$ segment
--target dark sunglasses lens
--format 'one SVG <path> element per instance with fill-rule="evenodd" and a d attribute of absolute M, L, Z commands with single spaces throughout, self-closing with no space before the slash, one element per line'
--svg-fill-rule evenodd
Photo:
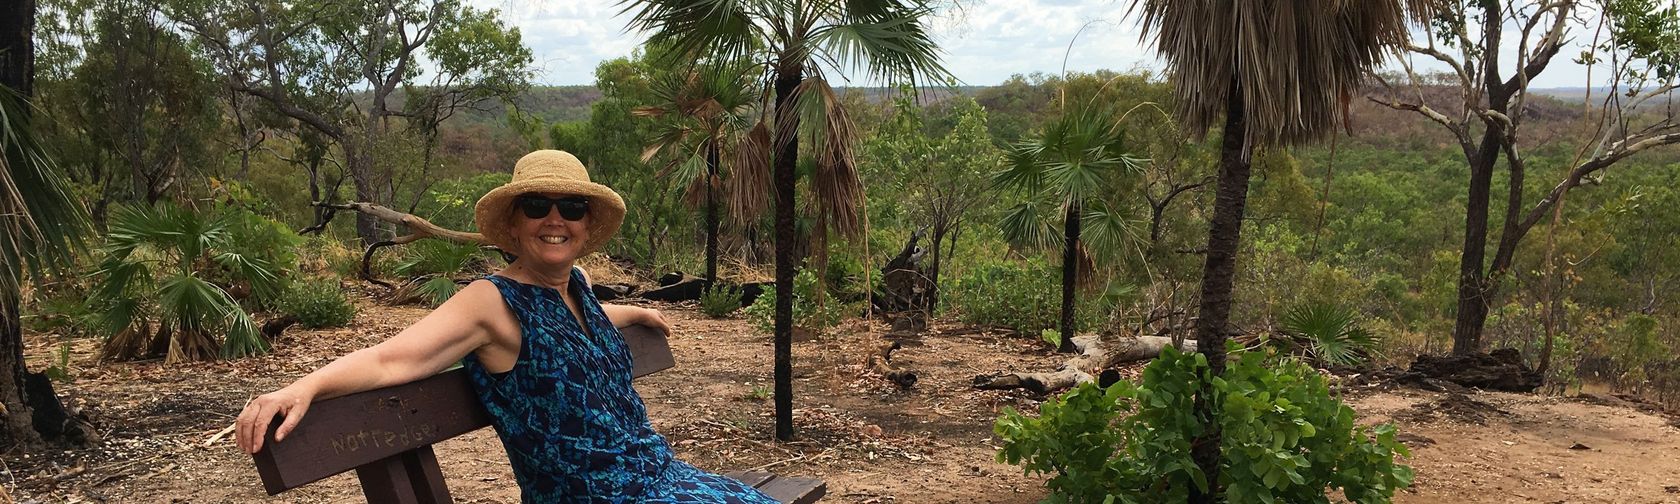
<path fill-rule="evenodd" d="M 550 211 L 551 204 L 549 200 L 532 198 L 520 198 L 517 203 L 520 208 L 526 217 L 532 219 L 541 219 L 547 216 Z"/>
<path fill-rule="evenodd" d="M 561 217 L 566 220 L 573 221 L 581 220 L 588 212 L 588 206 L 587 201 L 571 200 L 562 200 L 556 202 Z"/>

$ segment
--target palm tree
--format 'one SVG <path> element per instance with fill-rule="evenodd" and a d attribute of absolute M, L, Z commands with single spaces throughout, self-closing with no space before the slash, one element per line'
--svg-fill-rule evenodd
<path fill-rule="evenodd" d="M 47 379 L 30 378 L 23 360 L 21 326 L 21 284 L 30 276 L 37 276 L 45 270 L 73 263 L 76 253 L 82 250 L 81 238 L 89 228 L 85 210 L 71 195 L 60 170 L 30 133 L 30 110 L 26 97 L 13 89 L 14 81 L 0 83 L 0 264 L 0 349 L 0 401 L 3 405 L 4 430 L 0 432 L 0 450 L 41 444 L 43 433 L 75 436 L 62 425 L 36 425 L 32 418 L 35 412 L 44 408 L 62 410 Z M 46 384 L 45 396 L 31 396 L 24 387 L 26 378 Z M 0 60 L 7 50 L 17 47 L 0 48 Z"/>
<path fill-rule="evenodd" d="M 663 153 L 670 160 L 665 172 L 672 174 L 676 180 L 688 181 L 687 202 L 704 208 L 706 223 L 706 279 L 715 284 L 717 277 L 719 219 L 718 192 L 722 187 L 720 176 L 727 151 L 732 173 L 762 173 L 765 169 L 767 143 L 756 142 L 752 131 L 763 123 L 757 110 L 760 95 L 754 65 L 730 62 L 718 62 L 679 72 L 670 72 L 655 81 L 652 90 L 656 105 L 636 108 L 634 115 L 659 119 L 656 136 L 643 153 L 644 163 Z M 755 213 L 736 213 L 736 220 L 746 219 Z M 744 191 L 733 195 L 758 194 L 762 191 Z"/>
<path fill-rule="evenodd" d="M 1015 145 L 1009 152 L 1009 166 L 993 176 L 994 185 L 1022 189 L 1030 198 L 1007 214 L 1002 223 L 1005 234 L 1026 242 L 1046 246 L 1058 241 L 1063 248 L 1062 281 L 1061 333 L 1058 352 L 1074 352 L 1075 287 L 1078 282 L 1079 263 L 1089 256 L 1081 243 L 1082 221 L 1099 219 L 1100 195 L 1113 190 L 1117 174 L 1140 171 L 1143 160 L 1130 154 L 1124 146 L 1120 117 L 1110 107 L 1097 105 L 1098 96 L 1092 96 L 1091 100 L 1056 119 L 1038 135 Z M 1038 218 L 1046 200 L 1058 205 L 1062 214 L 1062 233 L 1059 237 Z"/>
<path fill-rule="evenodd" d="M 867 2 L 836 0 L 625 0 L 625 12 L 635 12 L 628 26 L 651 33 L 650 42 L 674 48 L 673 54 L 684 57 L 708 55 L 725 60 L 741 59 L 761 51 L 768 55 L 774 92 L 773 183 L 775 198 L 776 297 L 775 322 L 775 369 L 776 437 L 781 440 L 792 440 L 791 334 L 793 281 L 795 274 L 795 179 L 803 114 L 796 113 L 801 103 L 834 102 L 820 63 L 866 69 L 870 75 L 884 80 L 930 78 L 941 79 L 949 75 L 938 63 L 936 47 L 921 23 L 933 10 L 922 0 L 887 0 Z M 816 144 L 819 174 L 812 179 L 820 192 L 854 197 L 862 192 L 856 186 L 839 193 L 848 178 L 855 183 L 855 168 L 849 165 L 852 145 L 830 134 L 835 141 Z M 823 204 L 823 215 L 842 219 L 824 222 L 843 232 L 855 224 L 857 199 L 838 198 Z M 833 110 L 820 103 L 804 110 Z"/>
<path fill-rule="evenodd" d="M 1383 0 L 1351 3 L 1341 0 L 1265 0 L 1246 2 L 1199 0 L 1133 0 L 1133 9 L 1140 9 L 1145 36 L 1157 37 L 1157 53 L 1167 61 L 1177 92 L 1177 117 L 1186 130 L 1202 135 L 1223 116 L 1222 146 L 1214 212 L 1210 226 L 1196 329 L 1198 349 L 1205 354 L 1213 377 L 1223 373 L 1234 270 L 1250 172 L 1249 160 L 1255 146 L 1298 144 L 1320 139 L 1339 125 L 1362 80 L 1393 47 L 1404 47 L 1408 17 L 1421 24 L 1430 18 L 1429 0 Z M 1205 434 L 1192 451 L 1209 487 L 1192 489 L 1192 502 L 1214 502 L 1219 494 L 1220 435 L 1211 400 L 1212 382 L 1203 379 L 1195 403 Z"/>
<path fill-rule="evenodd" d="M 207 359 L 219 355 L 233 357 L 265 352 L 269 349 L 248 313 L 214 277 L 226 275 L 231 283 L 247 284 L 257 299 L 273 299 L 283 286 L 273 264 L 263 258 L 235 252 L 235 213 L 226 211 L 206 216 L 167 203 L 119 209 L 111 223 L 92 303 L 100 315 L 95 327 L 108 338 L 103 355 L 121 360 L 166 352 L 166 362 Z M 215 334 L 227 335 L 220 345 L 215 344 Z"/>

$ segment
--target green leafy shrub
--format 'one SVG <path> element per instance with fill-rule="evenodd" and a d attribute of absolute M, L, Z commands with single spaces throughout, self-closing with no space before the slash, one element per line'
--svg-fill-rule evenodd
<path fill-rule="evenodd" d="M 1191 458 L 1191 442 L 1202 432 L 1192 410 L 1198 381 L 1208 373 L 1205 357 L 1198 353 L 1185 354 L 1169 348 L 1145 370 L 1140 384 L 1121 381 L 1105 389 L 1089 382 L 1041 405 L 1037 419 L 1008 408 L 993 428 L 1004 443 L 998 460 L 1022 466 L 1026 472 L 1050 475 L 1051 502 L 1092 503 L 1185 502 L 1192 485 L 1205 490 L 1209 482 Z M 1214 379 L 1214 405 L 1223 435 L 1219 486 L 1226 502 L 1238 504 L 1284 502 L 1328 502 L 1326 492 L 1340 490 L 1347 500 L 1360 503 L 1384 503 L 1413 480 L 1412 469 L 1396 462 L 1395 455 L 1410 456 L 1391 425 L 1358 426 L 1352 409 L 1331 397 L 1322 376 L 1293 359 L 1271 359 L 1259 352 L 1233 352 L 1225 377 Z"/>
<path fill-rule="evenodd" d="M 946 283 L 941 292 L 945 299 L 941 304 L 944 309 L 955 312 L 959 320 L 967 323 L 1008 328 L 1025 335 L 1039 335 L 1044 329 L 1059 329 L 1061 309 L 1061 269 L 1037 257 L 1021 261 L 1009 260 L 989 262 L 973 266 L 953 282 Z M 1075 324 L 1079 330 L 1089 330 L 1097 326 L 1107 310 L 1101 309 L 1103 304 L 1127 295 L 1133 289 L 1116 285 L 1110 289 L 1114 294 L 1079 292 L 1076 297 Z"/>
<path fill-rule="evenodd" d="M 808 270 L 801 270 L 795 278 L 792 315 L 794 327 L 820 332 L 838 323 L 846 312 L 848 306 L 830 295 L 820 306 L 816 300 L 816 296 L 819 286 L 815 276 Z M 776 290 L 773 286 L 766 286 L 763 292 L 744 312 L 760 332 L 772 333 L 774 328 L 774 309 Z"/>
<path fill-rule="evenodd" d="M 300 324 L 308 328 L 340 327 L 348 324 L 355 314 L 355 308 L 345 296 L 337 282 L 329 279 L 318 279 L 291 283 L 279 303 L 281 312 L 297 318 Z"/>
<path fill-rule="evenodd" d="M 1294 307 L 1285 314 L 1282 321 L 1282 330 L 1288 335 L 1304 340 L 1307 357 L 1322 365 L 1343 366 L 1355 366 L 1365 363 L 1377 350 L 1379 339 L 1372 333 L 1357 324 L 1358 313 L 1350 307 L 1327 303 L 1309 303 Z"/>
<path fill-rule="evenodd" d="M 724 318 L 741 308 L 741 292 L 733 286 L 727 286 L 720 283 L 708 287 L 702 294 L 700 301 L 701 311 L 712 318 Z"/>

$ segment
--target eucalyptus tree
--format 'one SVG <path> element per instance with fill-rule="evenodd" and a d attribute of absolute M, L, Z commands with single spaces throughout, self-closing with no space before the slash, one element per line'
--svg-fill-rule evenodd
<path fill-rule="evenodd" d="M 655 119 L 657 125 L 654 137 L 643 152 L 644 163 L 663 153 L 668 161 L 665 173 L 686 185 L 688 203 L 704 208 L 706 233 L 706 280 L 716 283 L 720 213 L 718 193 L 723 188 L 722 177 L 766 172 L 768 130 L 761 118 L 758 66 L 743 62 L 718 61 L 666 73 L 655 81 L 652 88 L 655 104 L 634 109 L 636 115 Z M 737 221 L 751 219 L 752 215 L 736 213 Z M 745 196 L 738 192 L 731 196 Z"/>
<path fill-rule="evenodd" d="M 1403 57 L 1407 78 L 1402 90 L 1384 81 L 1387 91 L 1370 99 L 1395 109 L 1414 112 L 1450 131 L 1469 167 L 1464 240 L 1461 251 L 1452 352 L 1461 354 L 1479 351 L 1491 304 L 1513 264 L 1520 241 L 1549 213 L 1554 230 L 1560 222 L 1562 200 L 1571 189 L 1596 182 L 1607 168 L 1643 151 L 1680 143 L 1680 118 L 1670 109 L 1647 106 L 1671 100 L 1680 83 L 1680 45 L 1674 44 L 1680 29 L 1680 6 L 1658 0 L 1610 0 L 1599 2 L 1566 0 L 1509 2 L 1447 1 L 1429 27 L 1425 44 L 1408 43 L 1399 50 L 1446 64 L 1448 87 L 1457 87 L 1457 100 L 1427 100 L 1423 89 L 1427 86 Z M 1589 89 L 1611 89 L 1602 95 L 1573 159 L 1564 166 L 1536 166 L 1550 187 L 1539 201 L 1525 202 L 1530 165 L 1527 151 L 1557 141 L 1525 133 L 1530 83 L 1544 73 L 1570 40 L 1581 40 L 1592 32 L 1590 46 L 1578 56 L 1581 62 L 1609 68 L 1602 82 L 1585 82 Z M 1489 231 L 1495 167 L 1503 156 L 1506 194 L 1493 257 L 1489 260 Z M 1583 15 L 1596 2 L 1599 21 L 1590 26 Z M 1514 53 L 1517 61 L 1507 66 L 1500 59 Z M 1515 28 L 1518 41 L 1510 45 L 1509 32 Z M 1493 26 L 1485 23 L 1486 19 L 1508 20 Z"/>
<path fill-rule="evenodd" d="M 1195 406 L 1204 433 L 1192 448 L 1205 487 L 1192 489 L 1192 502 L 1215 502 L 1219 497 L 1220 434 L 1212 400 L 1213 378 L 1223 374 L 1235 267 L 1250 174 L 1249 159 L 1257 145 L 1291 145 L 1313 141 L 1333 131 L 1342 122 L 1348 101 L 1386 52 L 1405 43 L 1408 18 L 1421 23 L 1431 18 L 1428 0 L 1381 0 L 1370 2 L 1346 2 L 1338 0 L 1228 2 L 1205 0 L 1134 0 L 1131 8 L 1140 11 L 1145 36 L 1155 37 L 1157 53 L 1166 60 L 1177 92 L 1176 114 L 1185 131 L 1199 135 L 1222 123 L 1220 167 L 1202 277 L 1200 306 L 1196 326 L 1198 350 L 1205 355 L 1211 372 L 1200 384 Z"/>
<path fill-rule="evenodd" d="M 1043 246 L 1060 245 L 1062 249 L 1062 303 L 1058 352 L 1074 352 L 1073 340 L 1075 327 L 1075 294 L 1081 263 L 1088 262 L 1089 254 L 1081 244 L 1082 224 L 1086 221 L 1116 223 L 1103 196 L 1113 194 L 1121 184 L 1120 176 L 1141 171 L 1145 160 L 1135 155 L 1127 144 L 1122 126 L 1122 114 L 1096 94 L 1054 119 L 1039 133 L 1011 146 L 1005 168 L 993 176 L 994 186 L 1020 190 L 1028 197 L 1005 215 L 999 227 L 1014 241 Z M 1041 216 L 1049 212 L 1052 207 L 1061 214 L 1061 233 L 1057 235 Z"/>
<path fill-rule="evenodd" d="M 162 17 L 160 3 L 150 0 L 127 0 L 86 6 L 88 11 L 66 8 L 62 36 L 82 38 L 82 45 L 65 48 L 74 54 L 57 56 L 74 67 L 67 79 L 43 87 L 43 97 L 64 125 L 75 130 L 58 134 L 60 142 L 85 145 L 72 157 L 63 157 L 59 161 L 83 175 L 82 183 L 101 188 L 92 205 L 95 217 L 102 221 L 105 209 L 112 200 L 153 203 L 189 185 L 194 170 L 213 165 L 209 144 L 222 124 L 222 114 L 216 103 L 217 87 L 210 67 Z"/>
<path fill-rule="evenodd" d="M 507 99 L 529 86 L 531 56 L 517 28 L 505 27 L 497 10 L 480 10 L 456 0 L 396 0 L 376 2 L 337 0 L 227 3 L 202 0 L 183 0 L 170 11 L 208 52 L 234 91 L 262 100 L 286 116 L 331 139 L 341 149 L 359 201 L 390 205 L 395 197 L 390 166 L 379 166 L 375 150 L 392 122 L 410 116 L 395 100 L 426 100 L 449 107 L 469 106 L 496 97 Z M 357 231 L 364 243 L 378 242 L 374 217 L 358 213 Z M 423 60 L 436 67 L 429 81 L 421 81 Z M 401 97 L 398 89 L 434 95 Z"/>
<path fill-rule="evenodd" d="M 801 126 L 823 128 L 815 146 L 813 182 L 821 193 L 837 197 L 817 202 L 823 221 L 843 232 L 858 229 L 858 189 L 852 159 L 852 144 L 845 140 L 851 124 L 833 113 L 815 124 L 806 124 L 819 116 L 801 112 L 837 112 L 839 107 L 822 69 L 825 61 L 835 68 L 860 68 L 882 80 L 943 78 L 948 75 L 938 62 L 936 46 L 924 28 L 924 20 L 934 12 L 931 5 L 921 0 L 888 0 L 869 2 L 833 0 L 629 0 L 622 2 L 627 13 L 634 13 L 628 26 L 651 33 L 650 42 L 672 47 L 678 57 L 712 56 L 728 60 L 754 56 L 766 57 L 774 93 L 773 170 L 776 263 L 775 366 L 776 438 L 792 440 L 791 315 L 795 261 L 795 184 L 801 138 Z"/>

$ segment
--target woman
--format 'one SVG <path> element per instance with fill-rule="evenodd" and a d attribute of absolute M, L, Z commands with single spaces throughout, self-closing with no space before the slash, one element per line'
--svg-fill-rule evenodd
<path fill-rule="evenodd" d="M 600 247 L 618 230 L 626 211 L 622 199 L 608 187 L 590 182 L 587 170 L 573 155 L 548 149 L 529 154 L 517 162 L 511 182 L 487 193 L 475 206 L 477 226 L 486 239 L 517 258 L 488 279 L 473 282 L 420 321 L 378 345 L 346 355 L 286 387 L 252 400 L 238 417 L 236 435 L 240 448 L 251 454 L 261 449 L 268 424 L 277 414 L 285 415 L 274 440 L 281 443 L 314 401 L 404 383 L 434 374 L 461 360 L 505 447 L 526 503 L 577 502 L 672 502 L 775 503 L 773 499 L 735 480 L 701 471 L 673 458 L 665 439 L 652 431 L 641 399 L 631 387 L 631 355 L 616 328 L 639 324 L 670 331 L 658 310 L 600 304 L 591 292 L 586 274 L 573 262 Z"/>

